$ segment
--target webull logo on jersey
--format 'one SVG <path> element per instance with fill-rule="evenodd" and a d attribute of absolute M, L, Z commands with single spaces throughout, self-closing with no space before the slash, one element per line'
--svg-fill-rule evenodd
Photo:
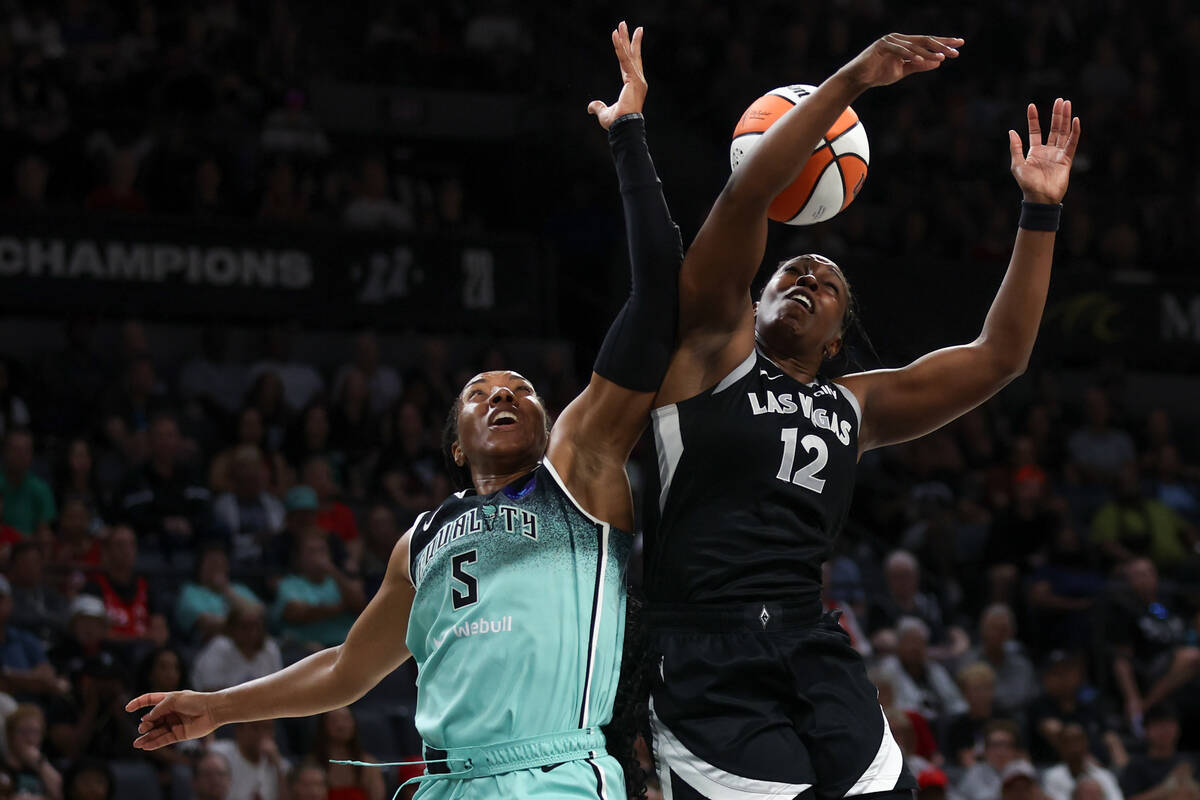
<path fill-rule="evenodd" d="M 513 630 L 513 619 L 511 615 L 499 619 L 483 620 L 476 620 L 455 625 L 440 636 L 434 638 L 434 648 L 440 647 L 447 637 L 451 634 L 458 638 L 462 638 L 487 634 L 509 632 Z"/>
<path fill-rule="evenodd" d="M 532 540 L 537 541 L 537 516 L 525 509 L 504 505 L 498 507 L 489 505 L 481 508 L 472 508 L 455 518 L 443 524 L 418 556 L 414 564 L 414 583 L 419 584 L 426 567 L 438 552 L 448 544 L 466 536 L 479 534 L 485 527 L 489 531 L 500 531 L 512 534 L 518 533 Z"/>
<path fill-rule="evenodd" d="M 832 432 L 843 445 L 849 445 L 852 423 L 848 420 L 839 420 L 836 412 L 821 408 L 813 408 L 814 397 L 804 394 L 794 396 L 790 393 L 777 394 L 767 389 L 765 395 L 765 401 L 753 392 L 747 394 L 752 412 L 755 416 L 763 414 L 779 414 L 788 415 L 802 413 L 804 417 L 810 420 L 814 427 Z M 815 393 L 819 395 L 826 394 L 836 397 L 834 387 L 822 387 Z"/>

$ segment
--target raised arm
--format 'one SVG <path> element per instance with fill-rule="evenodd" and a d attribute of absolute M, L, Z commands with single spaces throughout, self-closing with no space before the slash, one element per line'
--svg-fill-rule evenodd
<path fill-rule="evenodd" d="M 587 387 L 563 412 L 553 429 L 547 455 L 570 489 L 588 511 L 626 529 L 632 525 L 632 505 L 624 468 L 626 458 L 645 427 L 654 398 L 673 354 L 678 323 L 678 274 L 683 255 L 679 231 L 672 219 L 646 143 L 644 119 L 640 116 L 647 90 L 641 56 L 642 28 L 629 35 L 624 21 L 611 35 L 621 69 L 623 88 L 614 106 L 594 100 L 587 109 L 608 132 L 623 202 L 632 278 L 631 295 L 608 331 Z"/>
<path fill-rule="evenodd" d="M 945 59 L 956 57 L 963 40 L 957 38 L 890 34 L 879 39 L 825 81 L 800 104 L 786 113 L 763 134 L 760 142 L 731 175 L 689 249 L 680 274 L 680 345 L 658 404 L 663 404 L 690 397 L 715 383 L 747 355 L 754 346 L 753 309 L 749 290 L 765 253 L 768 208 L 777 195 L 798 176 L 821 138 L 850 103 L 868 88 L 894 83 L 907 75 L 936 69 Z"/>
<path fill-rule="evenodd" d="M 320 651 L 276 673 L 220 691 L 207 693 L 188 691 L 146 694 L 129 701 L 125 710 L 131 712 L 153 705 L 152 710 L 142 718 L 134 747 L 151 751 L 180 741 L 202 737 L 225 724 L 278 718 L 309 716 L 345 706 L 357 700 L 410 656 L 405 639 L 414 593 L 407 568 L 411 530 L 402 537 L 392 552 L 382 587 L 356 621 L 343 644 Z"/>
<path fill-rule="evenodd" d="M 860 451 L 913 439 L 940 427 L 987 400 L 1025 370 L 1033 348 L 1047 296 L 1058 217 L 1081 131 L 1079 119 L 1071 117 L 1071 102 L 1059 99 L 1054 102 L 1050 131 L 1043 144 L 1037 110 L 1032 104 L 1028 107 L 1029 151 L 1024 155 L 1019 135 L 1009 130 L 1011 170 L 1024 195 L 1020 225 L 1007 271 L 977 339 L 969 344 L 935 351 L 900 369 L 875 371 L 849 376 L 840 381 L 855 393 L 862 407 L 862 428 L 859 439 Z"/>

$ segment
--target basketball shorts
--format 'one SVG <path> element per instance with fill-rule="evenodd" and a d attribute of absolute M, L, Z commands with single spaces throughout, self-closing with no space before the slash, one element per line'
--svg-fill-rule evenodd
<path fill-rule="evenodd" d="M 757 603 L 743 606 L 658 606 L 648 612 L 651 680 L 651 724 L 655 759 L 665 800 L 762 800 L 766 798 L 819 798 L 823 800 L 865 796 L 911 798 L 917 787 L 887 723 L 862 659 L 833 614 L 822 614 L 810 604 Z"/>

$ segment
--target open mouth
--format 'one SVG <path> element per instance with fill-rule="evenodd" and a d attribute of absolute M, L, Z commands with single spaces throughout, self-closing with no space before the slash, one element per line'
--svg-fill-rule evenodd
<path fill-rule="evenodd" d="M 518 418 L 513 411 L 498 411 L 492 418 L 489 423 L 489 427 L 493 428 L 510 426 L 518 424 Z"/>
<path fill-rule="evenodd" d="M 798 292 L 795 294 L 790 296 L 789 299 L 800 304 L 810 313 L 815 313 L 815 307 L 811 298 L 806 293 Z"/>

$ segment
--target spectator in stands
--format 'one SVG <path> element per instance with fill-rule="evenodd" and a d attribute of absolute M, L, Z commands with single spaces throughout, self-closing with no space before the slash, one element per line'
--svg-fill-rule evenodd
<path fill-rule="evenodd" d="M 65 772 L 63 783 L 65 790 L 65 800 L 114 800 L 115 780 L 106 760 L 92 758 L 82 758 L 72 762 Z"/>
<path fill-rule="evenodd" d="M 1084 394 L 1085 426 L 1073 432 L 1068 441 L 1069 464 L 1067 471 L 1070 478 L 1080 485 L 1077 501 L 1078 510 L 1084 518 L 1089 517 L 1104 496 L 1104 488 L 1114 485 L 1122 468 L 1128 463 L 1135 460 L 1135 452 L 1132 438 L 1125 431 L 1112 427 L 1110 421 L 1111 412 L 1108 397 L 1100 387 L 1091 387 Z"/>
<path fill-rule="evenodd" d="M 70 695 L 51 703 L 48 717 L 50 741 L 58 755 L 68 758 L 77 758 L 84 755 L 108 759 L 131 758 L 135 753 L 131 744 L 137 733 L 136 721 L 123 708 L 129 697 L 125 682 L 125 670 L 119 662 L 105 652 L 85 659 Z"/>
<path fill-rule="evenodd" d="M 350 508 L 339 499 L 340 488 L 334 479 L 332 467 L 324 458 L 313 457 L 305 461 L 302 476 L 303 483 L 313 488 L 320 504 L 316 518 L 317 525 L 324 530 L 335 535 L 353 554 L 362 549 L 356 519 Z"/>
<path fill-rule="evenodd" d="M 85 501 L 73 495 L 64 498 L 58 525 L 58 532 L 53 543 L 50 562 L 54 569 L 68 574 L 89 572 L 99 567 L 101 562 L 102 548 L 96 531 L 92 526 L 93 519 Z M 108 532 L 103 527 L 99 532 Z"/>
<path fill-rule="evenodd" d="M 1022 579 L 1029 574 L 1044 543 L 1050 539 L 1060 523 L 1059 515 L 1048 506 L 1046 495 L 1047 478 L 1038 468 L 1023 467 L 1015 472 L 1011 484 L 1009 505 L 994 520 L 984 551 L 984 563 L 988 565 L 992 597 L 1011 597 L 1011 588 L 1020 585 Z"/>
<path fill-rule="evenodd" d="M 327 800 L 329 794 L 328 783 L 325 768 L 315 763 L 304 763 L 293 769 L 288 778 L 289 800 Z"/>
<path fill-rule="evenodd" d="M 332 451 L 330 443 L 330 422 L 328 409 L 322 403 L 313 403 L 303 410 L 289 433 L 286 454 L 290 463 L 301 475 L 308 461 L 313 458 L 324 458 L 334 469 L 339 476 L 344 466 L 339 453 Z"/>
<path fill-rule="evenodd" d="M 53 495 L 48 484 L 31 471 L 34 454 L 34 440 L 31 432 L 21 429 L 14 429 L 4 438 L 3 468 L 0 472 L 0 491 L 3 495 L 3 515 L 0 519 L 25 535 L 38 537 L 50 535 L 50 524 L 56 519 L 56 509 Z"/>
<path fill-rule="evenodd" d="M 1126 714 L 1136 730 L 1143 710 L 1165 701 L 1178 689 L 1193 681 L 1200 672 L 1200 648 L 1185 644 L 1187 625 L 1168 599 L 1159 592 L 1158 571 L 1148 558 L 1137 558 L 1128 564 L 1124 574 L 1130 592 L 1110 627 L 1110 641 L 1114 642 L 1113 672 L 1124 703 Z"/>
<path fill-rule="evenodd" d="M 892 679 L 879 668 L 875 668 L 869 671 L 869 678 L 876 687 L 880 704 L 885 713 L 897 712 L 907 717 L 914 736 L 910 753 L 930 763 L 942 764 L 944 760 L 938 749 L 938 745 L 928 722 L 920 712 L 909 709 L 901 709 L 896 704 Z"/>
<path fill-rule="evenodd" d="M 228 535 L 231 545 L 232 559 L 240 572 L 255 565 L 261 566 L 265 541 L 276 536 L 283 530 L 286 512 L 282 503 L 267 491 L 268 469 L 263 453 L 254 445 L 244 444 L 235 449 L 231 461 L 231 491 L 221 494 L 214 503 L 213 512 L 216 525 Z"/>
<path fill-rule="evenodd" d="M 364 159 L 361 165 L 359 179 L 355 189 L 356 195 L 346 207 L 343 218 L 348 227 L 360 229 L 388 229 L 406 231 L 414 229 L 414 222 L 411 210 L 392 199 L 390 195 L 387 168 L 382 158 L 373 155 Z"/>
<path fill-rule="evenodd" d="M 104 602 L 96 596 L 80 593 L 71 601 L 67 626 L 67 636 L 49 651 L 49 659 L 57 672 L 73 681 L 77 679 L 88 659 L 102 656 L 123 666 L 119 653 L 105 642 L 109 626 L 108 614 Z"/>
<path fill-rule="evenodd" d="M 209 471 L 209 485 L 214 493 L 234 492 L 233 477 L 233 457 L 240 448 L 248 446 L 258 449 L 267 472 L 267 488 L 274 494 L 282 494 L 281 486 L 290 485 L 293 471 L 278 451 L 269 449 L 267 431 L 263 423 L 262 415 L 255 406 L 247 406 L 237 414 L 232 445 L 213 456 Z"/>
<path fill-rule="evenodd" d="M 78 498 L 85 503 L 89 512 L 89 527 L 94 531 L 103 526 L 102 513 L 106 511 L 111 499 L 102 488 L 95 467 L 91 445 L 85 438 L 75 438 L 68 443 L 56 471 L 55 492 L 61 503 L 65 504 L 68 498 Z"/>
<path fill-rule="evenodd" d="M 314 190 L 311 179 L 302 176 L 298 179 L 295 168 L 291 162 L 280 157 L 271 165 L 266 175 L 264 192 L 259 210 L 259 219 L 268 222 L 295 224 L 303 222 L 309 216 L 311 200 Z"/>
<path fill-rule="evenodd" d="M 1015 639 L 1016 627 L 1015 615 L 1007 605 L 993 604 L 985 609 L 980 618 L 980 643 L 966 655 L 966 663 L 985 662 L 995 671 L 995 703 L 1000 711 L 1010 715 L 1021 710 L 1036 694 L 1036 680 L 1032 664 L 1022 651 L 1021 644 Z"/>
<path fill-rule="evenodd" d="M 914 776 L 920 775 L 933 768 L 933 764 L 915 752 L 916 742 L 916 737 L 911 720 L 907 715 L 897 709 L 885 712 L 887 724 L 903 756 L 904 764 Z"/>
<path fill-rule="evenodd" d="M 279 577 L 291 568 L 299 538 L 310 533 L 319 534 L 327 539 L 335 564 L 354 572 L 355 564 L 342 540 L 317 524 L 317 515 L 320 505 L 316 492 L 311 487 L 301 484 L 290 489 L 284 497 L 284 505 L 286 513 L 284 530 L 281 534 L 268 542 L 264 562 L 267 575 L 267 583 L 273 587 L 278 581 Z"/>
<path fill-rule="evenodd" d="M 241 404 L 246 385 L 246 368 L 229 358 L 228 334 L 223 326 L 210 324 L 203 331 L 201 341 L 201 353 L 184 364 L 179 374 L 178 385 L 180 398 L 186 403 L 193 402 L 198 404 L 205 414 L 216 419 L 223 419 L 236 413 Z"/>
<path fill-rule="evenodd" d="M 870 658 L 872 654 L 871 645 L 860 625 L 851 605 L 837 598 L 833 594 L 835 583 L 833 579 L 833 565 L 831 561 L 825 561 L 822 566 L 822 605 L 826 612 L 838 612 L 837 622 L 850 637 L 852 646 L 865 658 Z"/>
<path fill-rule="evenodd" d="M 398 373 L 393 367 L 380 363 L 378 338 L 373 331 L 363 331 L 355 337 L 352 362 L 342 366 L 335 379 L 335 392 L 341 392 L 343 382 L 351 370 L 357 369 L 367 381 L 370 413 L 375 416 L 384 415 L 400 397 L 402 384 Z"/>
<path fill-rule="evenodd" d="M 1120 775 L 1120 786 L 1127 800 L 1194 800 L 1200 796 L 1200 787 L 1195 776 L 1195 764 L 1188 756 L 1178 751 L 1180 731 L 1179 721 L 1174 708 L 1164 703 L 1147 709 L 1144 721 L 1146 742 L 1146 753 L 1132 756 Z"/>
<path fill-rule="evenodd" d="M 371 508 L 368 514 L 362 558 L 362 571 L 367 597 L 373 597 L 380 587 L 393 551 L 402 533 L 397 523 L 396 516 L 391 507 L 383 503 L 378 503 Z"/>
<path fill-rule="evenodd" d="M 384 446 L 376 464 L 372 485 L 375 492 L 386 495 L 403 515 L 402 523 L 407 525 L 419 514 L 440 502 L 446 495 L 436 495 L 437 477 L 442 474 L 440 455 L 427 440 L 426 427 L 418 407 L 415 403 L 405 401 L 400 403 L 390 415 L 385 427 Z"/>
<path fill-rule="evenodd" d="M 159 382 L 151 356 L 144 351 L 131 354 L 125 366 L 121 381 L 111 388 L 102 402 L 102 421 L 119 418 L 131 433 L 147 431 L 155 416 L 165 411 L 168 405 L 168 399 L 164 386 Z"/>
<path fill-rule="evenodd" d="M 251 383 L 245 398 L 245 408 L 254 408 L 258 413 L 260 426 L 263 432 L 261 441 L 249 442 L 244 437 L 242 423 L 239 424 L 239 443 L 260 443 L 266 452 L 277 453 L 284 447 L 289 421 L 289 411 L 284 393 L 284 386 L 278 373 L 272 369 L 263 369 L 250 377 Z"/>
<path fill-rule="evenodd" d="M 43 568 L 43 558 L 41 549 L 35 542 L 27 541 L 16 544 L 11 554 L 8 575 L 12 591 L 12 624 L 31 632 L 44 641 L 49 641 L 58 637 L 66 628 L 68 602 L 46 579 Z"/>
<path fill-rule="evenodd" d="M 233 739 L 218 740 L 210 745 L 209 751 L 223 756 L 229 764 L 232 782 L 228 800 L 278 800 L 286 790 L 286 775 L 289 768 L 289 762 L 281 756 L 275 741 L 275 721 L 267 720 L 258 722 L 240 723 L 234 726 Z"/>
<path fill-rule="evenodd" d="M 1138 557 L 1149 557 L 1160 570 L 1168 571 L 1181 566 L 1193 551 L 1197 540 L 1196 529 L 1181 516 L 1160 501 L 1145 496 L 1136 464 L 1131 461 L 1121 467 L 1114 489 L 1114 497 L 1099 508 L 1092 522 L 1092 538 L 1113 564 L 1126 564 Z"/>
<path fill-rule="evenodd" d="M 961 629 L 945 627 L 940 605 L 934 596 L 920 591 L 921 574 L 919 562 L 911 553 L 903 550 L 892 551 L 885 561 L 884 570 L 886 593 L 876 600 L 870 614 L 870 623 L 873 633 L 885 628 L 895 628 L 901 617 L 909 616 L 922 620 L 929 633 L 929 642 L 935 645 L 934 657 L 938 659 L 961 656 L 969 646 L 969 640 Z"/>
<path fill-rule="evenodd" d="M 0 521 L 0 564 L 6 564 L 10 559 L 13 546 L 26 540 L 26 536 L 12 526 Z M 4 489 L 0 486 L 0 520 L 3 520 L 4 502 Z"/>
<path fill-rule="evenodd" d="M 983 753 L 985 727 L 995 718 L 996 673 L 985 661 L 977 661 L 960 670 L 957 677 L 959 686 L 968 709 L 951 720 L 946 733 L 947 750 L 956 763 L 964 767 L 970 767 Z"/>
<path fill-rule="evenodd" d="M 261 137 L 262 149 L 267 152 L 316 159 L 326 156 L 330 149 L 328 140 L 317 121 L 306 109 L 306 98 L 304 92 L 296 88 L 291 88 L 285 93 L 283 105 L 270 113 L 265 120 Z"/>
<path fill-rule="evenodd" d="M 259 408 L 269 429 L 278 417 L 277 406 L 271 396 L 272 389 L 265 387 L 257 387 L 253 384 L 263 373 L 274 372 L 281 382 L 284 401 L 289 408 L 295 410 L 306 408 L 325 387 L 324 380 L 312 365 L 295 359 L 292 353 L 293 346 L 291 329 L 282 325 L 277 325 L 270 328 L 266 334 L 263 357 L 250 368 L 249 379 L 252 383 L 251 390 L 255 405 Z"/>
<path fill-rule="evenodd" d="M 356 368 L 351 368 L 345 375 L 336 391 L 335 402 L 330 418 L 329 447 L 344 466 L 345 486 L 352 495 L 361 496 L 365 491 L 363 470 L 367 459 L 379 440 L 377 419 L 370 413 L 368 387 L 364 374 Z"/>
<path fill-rule="evenodd" d="M 115 150 L 110 156 L 106 167 L 107 178 L 105 183 L 95 188 L 85 200 L 85 207 L 90 211 L 119 212 L 129 214 L 141 214 L 148 210 L 146 200 L 136 187 L 139 168 L 139 154 L 132 148 L 125 147 Z"/>
<path fill-rule="evenodd" d="M 190 546 L 209 533 L 211 512 L 209 491 L 181 460 L 179 427 L 175 419 L 168 415 L 159 415 L 152 421 L 149 438 L 150 458 L 146 463 L 134 469 L 125 479 L 120 494 L 123 519 L 128 522 L 141 538 L 157 540 L 168 554 L 181 547 Z"/>
<path fill-rule="evenodd" d="M 1183 465 L 1178 447 L 1172 444 L 1161 445 L 1157 452 L 1149 496 L 1181 516 L 1194 526 L 1200 521 L 1200 489 L 1197 485 L 1196 476 L 1200 471 Z"/>
<path fill-rule="evenodd" d="M 891 679 L 895 692 L 896 703 L 900 708 L 918 711 L 935 726 L 967 710 L 967 705 L 950 675 L 939 663 L 930 659 L 928 652 L 929 630 L 924 621 L 915 617 L 902 617 L 896 625 L 897 643 L 896 655 L 885 657 L 880 664 L 881 671 Z"/>
<path fill-rule="evenodd" d="M 203 754 L 195 764 L 192 785 L 193 800 L 232 800 L 233 796 L 232 791 L 233 785 L 231 765 L 226 757 L 221 751 L 214 747 Z"/>
<path fill-rule="evenodd" d="M 98 597 L 103 601 L 109 622 L 108 638 L 131 647 L 146 642 L 158 647 L 164 645 L 169 637 L 167 623 L 147 578 L 135 570 L 139 545 L 133 530 L 127 526 L 119 525 L 113 528 L 103 547 L 102 568 L 92 575 L 92 580 L 84 589 L 85 593 Z"/>
<path fill-rule="evenodd" d="M 138 666 L 134 695 L 155 692 L 163 693 L 188 689 L 186 668 L 181 654 L 175 647 L 167 646 L 156 648 L 145 655 Z M 188 741 L 173 747 L 147 752 L 143 754 L 158 767 L 160 781 L 169 793 L 172 780 L 172 769 L 180 765 L 190 766 L 200 747 L 198 742 Z"/>
<path fill-rule="evenodd" d="M 1045 796 L 1038 781 L 1038 774 L 1035 768 L 1025 759 L 1019 759 L 1006 766 L 1001 776 L 1001 787 L 1000 796 L 1001 800 L 1044 800 Z"/>
<path fill-rule="evenodd" d="M 1097 567 L 1093 555 L 1076 528 L 1064 519 L 1043 551 L 1042 563 L 1031 575 L 1028 603 L 1037 621 L 1033 630 L 1027 632 L 1027 638 L 1032 638 L 1035 648 L 1043 651 L 1054 648 L 1078 649 L 1092 644 L 1090 612 L 1107 581 Z"/>
<path fill-rule="evenodd" d="M 259 605 L 261 601 L 247 585 L 230 581 L 230 568 L 228 552 L 222 544 L 210 541 L 198 554 L 195 580 L 184 585 L 176 601 L 175 618 L 177 628 L 184 637 L 200 643 L 206 642 L 225 628 L 227 619 L 232 607 L 245 604 Z"/>
<path fill-rule="evenodd" d="M 333 760 L 374 761 L 374 757 L 365 751 L 359 739 L 357 725 L 354 715 L 348 707 L 324 713 L 318 721 L 317 733 L 311 756 L 318 763 L 328 763 Z M 362 800 L 384 800 L 384 783 L 382 771 L 377 769 L 331 764 L 328 771 L 329 791 L 338 797 Z"/>
<path fill-rule="evenodd" d="M 350 577 L 334 564 L 326 538 L 323 534 L 307 533 L 298 538 L 295 555 L 295 571 L 280 581 L 272 616 L 281 635 L 313 651 L 342 643 L 364 601 L 361 582 Z"/>
<path fill-rule="evenodd" d="M 266 633 L 266 609 L 261 605 L 238 604 L 231 607 L 223 633 L 212 638 L 200 651 L 196 657 L 191 680 L 197 691 L 215 691 L 273 673 L 282 668 L 282 658 L 278 644 Z"/>
<path fill-rule="evenodd" d="M 1096 781 L 1100 786 L 1104 800 L 1123 800 L 1123 795 L 1115 777 L 1110 771 L 1102 767 L 1090 753 L 1088 733 L 1077 723 L 1069 723 L 1063 727 L 1059 740 L 1059 751 L 1062 761 L 1046 770 L 1043 776 L 1043 784 L 1049 800 L 1072 800 L 1078 781 L 1089 779 Z"/>
<path fill-rule="evenodd" d="M 7 578 L 0 574 L 0 669 L 0 690 L 19 698 L 36 696 L 49 697 L 64 693 L 68 688 L 67 683 L 58 676 L 47 658 L 44 646 L 33 634 L 14 626 L 10 620 L 13 609 L 12 589 Z"/>
<path fill-rule="evenodd" d="M 28 408 L 22 398 L 14 392 L 10 383 L 8 365 L 0 359 L 0 438 L 5 437 L 10 430 L 29 427 L 31 420 Z"/>
<path fill-rule="evenodd" d="M 46 722 L 44 713 L 37 705 L 21 704 L 4 720 L 5 734 L 4 764 L 16 778 L 15 787 L 18 793 L 24 793 L 47 800 L 61 800 L 63 796 L 63 778 L 42 751 L 46 732 Z"/>
<path fill-rule="evenodd" d="M 1102 726 L 1102 716 L 1094 701 L 1082 693 L 1085 673 L 1084 659 L 1081 654 L 1062 650 L 1050 652 L 1042 673 L 1042 694 L 1031 702 L 1027 710 L 1031 757 L 1038 763 L 1048 763 L 1057 759 L 1059 738 L 1065 725 L 1071 723 L 1080 724 L 1088 734 L 1093 750 L 1099 749 Z"/>
<path fill-rule="evenodd" d="M 985 730 L 983 756 L 966 770 L 957 787 L 958 794 L 965 800 L 995 800 L 1000 796 L 1002 788 L 1002 775 L 1009 766 L 1022 757 L 1018 726 L 1012 720 L 1000 719 L 990 722 Z"/>

